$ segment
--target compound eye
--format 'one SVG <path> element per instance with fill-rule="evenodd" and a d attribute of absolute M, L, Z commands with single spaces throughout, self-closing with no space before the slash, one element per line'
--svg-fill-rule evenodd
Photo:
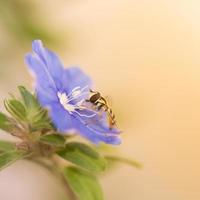
<path fill-rule="evenodd" d="M 97 93 L 95 94 L 90 97 L 90 101 L 91 103 L 95 103 L 101 96 L 100 93 Z"/>

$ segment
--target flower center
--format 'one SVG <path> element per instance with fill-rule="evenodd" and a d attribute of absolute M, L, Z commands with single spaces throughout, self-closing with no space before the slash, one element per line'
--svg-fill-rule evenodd
<path fill-rule="evenodd" d="M 78 85 L 78 87 L 75 87 L 68 95 L 65 93 L 58 92 L 57 95 L 60 103 L 63 107 L 65 110 L 69 112 L 69 114 L 73 114 L 75 113 L 79 115 L 81 117 L 93 117 L 98 113 L 93 110 L 90 109 L 83 105 L 83 104 L 85 101 L 85 99 L 83 98 L 75 103 L 73 102 L 73 104 L 71 103 L 73 100 L 77 100 L 78 99 L 82 96 L 89 93 L 88 91 L 83 91 L 89 86 L 85 86 L 85 87 L 81 89 Z M 90 111 L 91 115 L 85 114 L 80 113 L 80 111 L 86 111 Z"/>
<path fill-rule="evenodd" d="M 67 96 L 66 93 L 62 93 L 58 92 L 57 95 L 59 99 L 60 104 L 64 107 L 65 110 L 69 111 L 69 113 L 73 112 L 75 110 L 75 106 L 72 104 L 70 104 Z"/>

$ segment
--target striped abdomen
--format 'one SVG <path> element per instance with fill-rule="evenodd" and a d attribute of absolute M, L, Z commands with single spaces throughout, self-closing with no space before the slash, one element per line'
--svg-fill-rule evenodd
<path fill-rule="evenodd" d="M 97 107 L 98 110 L 104 109 L 103 110 L 108 113 L 109 123 L 110 129 L 112 129 L 112 127 L 116 124 L 115 117 L 115 116 L 112 110 L 107 104 L 107 103 L 104 99 L 100 99 L 98 100 L 94 103 Z"/>

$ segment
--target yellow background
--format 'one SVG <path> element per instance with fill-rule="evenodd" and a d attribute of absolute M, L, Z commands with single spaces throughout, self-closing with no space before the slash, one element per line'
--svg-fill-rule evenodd
<path fill-rule="evenodd" d="M 43 15 L 51 21 L 51 27 L 53 31 L 59 26 L 67 26 L 70 31 L 70 48 L 55 49 L 60 55 L 65 65 L 79 65 L 92 76 L 96 83 L 96 88 L 110 97 L 118 119 L 118 125 L 124 131 L 122 135 L 123 142 L 121 146 L 117 147 L 118 154 L 139 160 L 143 163 L 144 169 L 139 171 L 123 165 L 101 180 L 105 193 L 106 200 L 200 200 L 200 194 L 200 2 L 196 0 L 165 0 L 143 0 L 139 1 L 131 0 L 112 0 L 106 1 L 90 0 L 76 1 L 45 1 L 39 2 L 44 11 Z M 57 182 L 43 170 L 22 160 L 0 173 L 0 199 L 5 200 L 28 200 L 51 200 L 58 199 L 62 192 Z M 10 76 L 2 79 L 0 86 L 2 99 L 7 96 L 7 91 L 11 92 L 19 84 L 30 84 L 30 78 L 23 63 L 23 55 L 32 48 L 30 46 L 23 51 L 21 49 L 6 74 Z M 6 37 L 1 36 L 3 42 Z M 9 85 L 5 82 L 9 80 Z"/>

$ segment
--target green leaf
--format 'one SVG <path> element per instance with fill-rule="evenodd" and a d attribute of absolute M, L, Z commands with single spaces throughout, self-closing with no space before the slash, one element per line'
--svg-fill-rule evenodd
<path fill-rule="evenodd" d="M 64 147 L 65 145 L 65 139 L 62 135 L 54 134 L 48 134 L 50 135 L 45 135 L 40 137 L 40 141 L 44 143 L 45 143 L 55 146 L 60 147 Z"/>
<path fill-rule="evenodd" d="M 142 168 L 142 164 L 134 160 L 129 159 L 121 157 L 115 156 L 105 156 L 105 158 L 108 162 L 109 163 L 112 165 L 113 164 L 117 163 L 121 162 L 119 163 L 124 163 L 129 165 L 135 168 L 141 169 Z"/>
<path fill-rule="evenodd" d="M 44 109 L 40 107 L 38 110 L 31 114 L 31 116 L 29 118 L 30 126 L 32 127 L 30 127 L 32 131 L 40 129 L 52 129 L 53 127 L 51 123 L 51 121 L 49 117 L 48 118 L 48 114 L 47 110 Z"/>
<path fill-rule="evenodd" d="M 45 118 L 46 118 L 47 114 L 47 110 L 41 108 L 37 109 L 37 110 L 32 117 L 32 121 L 35 122 L 37 122 Z"/>
<path fill-rule="evenodd" d="M 28 109 L 38 109 L 39 106 L 40 108 L 40 106 L 37 100 L 34 95 L 29 92 L 24 86 L 18 86 L 18 88 L 22 97 L 23 101 L 25 105 Z"/>
<path fill-rule="evenodd" d="M 6 115 L 1 112 L 0 113 L 0 129 L 7 131 L 10 131 L 8 130 L 12 129 L 12 125 L 9 119 Z"/>
<path fill-rule="evenodd" d="M 12 100 L 5 100 L 5 106 L 8 112 L 15 118 L 19 120 L 21 120 L 25 121 L 26 119 L 26 110 L 23 104 L 19 101 L 15 99 L 10 99 Z"/>
<path fill-rule="evenodd" d="M 59 155 L 63 158 L 81 167 L 90 171 L 99 172 L 105 170 L 106 166 L 106 160 L 97 152 L 94 149 L 87 145 L 82 143 L 74 142 L 69 142 L 71 143 L 67 143 L 66 147 L 62 150 L 56 153 Z"/>
<path fill-rule="evenodd" d="M 16 145 L 13 143 L 6 141 L 0 141 L 0 152 L 11 151 L 16 149 Z"/>
<path fill-rule="evenodd" d="M 52 129 L 52 125 L 51 124 L 47 122 L 40 121 L 38 122 L 32 123 L 34 122 L 30 123 L 30 127 L 29 127 L 31 132 L 32 132 L 43 129 L 49 129 L 47 130 Z"/>
<path fill-rule="evenodd" d="M 33 124 L 37 124 L 42 123 L 50 124 L 51 121 L 49 117 L 48 116 L 48 111 L 40 107 L 34 114 L 32 117 L 32 120 Z"/>
<path fill-rule="evenodd" d="M 51 120 L 49 119 L 47 110 L 41 107 L 36 97 L 28 91 L 25 87 L 21 86 L 18 86 L 18 88 L 22 97 L 26 110 L 27 114 L 27 120 L 29 123 L 31 132 L 36 130 L 45 128 L 50 129 L 52 128 L 51 124 Z"/>
<path fill-rule="evenodd" d="M 23 151 L 10 151 L 8 152 L 4 152 L 0 154 L 0 171 L 6 167 L 10 165 L 20 159 L 21 159 L 27 155 L 27 153 Z"/>
<path fill-rule="evenodd" d="M 87 172 L 77 168 L 73 167 L 68 167 L 64 169 L 64 175 L 70 187 L 75 194 L 78 198 L 80 200 L 103 200 L 103 193 L 100 185 L 95 177 Z"/>

